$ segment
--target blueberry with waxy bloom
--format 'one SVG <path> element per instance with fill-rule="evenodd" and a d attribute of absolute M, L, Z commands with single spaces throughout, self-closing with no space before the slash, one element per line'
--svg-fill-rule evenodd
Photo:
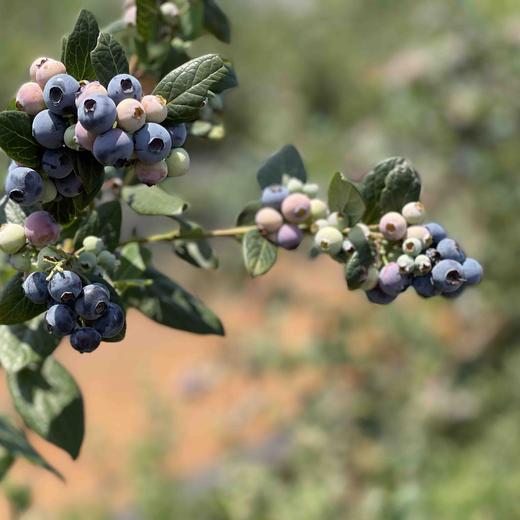
<path fill-rule="evenodd" d="M 68 115 L 74 113 L 76 109 L 75 103 L 76 95 L 80 88 L 79 82 L 71 76 L 66 74 L 59 74 L 50 79 L 45 86 L 43 94 L 46 106 L 52 112 L 59 115 Z"/>
<path fill-rule="evenodd" d="M 179 148 L 183 146 L 186 142 L 188 133 L 186 123 L 182 123 L 165 129 L 170 133 L 172 144 L 172 148 Z"/>
<path fill-rule="evenodd" d="M 98 135 L 106 132 L 111 129 L 116 121 L 117 113 L 115 104 L 110 97 L 97 94 L 84 97 L 77 110 L 77 115 L 79 122 L 85 130 Z"/>
<path fill-rule="evenodd" d="M 110 302 L 109 292 L 98 284 L 89 284 L 84 287 L 82 295 L 75 301 L 75 310 L 78 315 L 87 320 L 93 321 L 99 319 L 106 311 Z"/>
<path fill-rule="evenodd" d="M 72 333 L 76 326 L 77 319 L 75 314 L 69 306 L 61 304 L 55 304 L 49 308 L 45 316 L 48 331 L 57 336 L 61 337 L 69 335 Z"/>
<path fill-rule="evenodd" d="M 110 130 L 103 134 L 98 136 L 94 142 L 93 151 L 94 158 L 104 166 L 114 166 L 117 168 L 125 167 L 131 160 L 134 149 L 133 141 L 130 135 L 119 128 L 115 128 Z"/>
<path fill-rule="evenodd" d="M 43 190 L 43 181 L 40 175 L 35 171 L 29 168 L 23 167 L 20 167 L 10 170 L 6 178 L 5 185 L 5 192 L 10 199 L 20 205 L 25 206 L 29 206 L 34 204 L 40 200 Z"/>
<path fill-rule="evenodd" d="M 42 160 L 42 167 L 44 171 L 50 178 L 59 179 L 66 177 L 72 172 L 73 168 L 72 158 L 67 149 L 61 148 L 56 150 L 47 150 L 43 153 Z"/>
<path fill-rule="evenodd" d="M 435 222 L 431 222 L 424 225 L 430 233 L 432 237 L 432 245 L 435 247 L 442 240 L 448 236 L 446 231 L 443 226 Z"/>
<path fill-rule="evenodd" d="M 92 322 L 92 326 L 97 330 L 103 339 L 110 339 L 118 335 L 123 330 L 125 323 L 125 316 L 122 308 L 116 304 L 112 303 L 109 303 L 106 310 L 100 318 Z"/>
<path fill-rule="evenodd" d="M 261 201 L 263 206 L 267 206 L 276 209 L 280 209 L 283 201 L 289 194 L 288 189 L 281 185 L 272 185 L 265 188 L 262 193 Z"/>
<path fill-rule="evenodd" d="M 299 246 L 303 239 L 303 232 L 296 225 L 292 224 L 283 224 L 276 234 L 276 243 L 281 247 L 288 250 L 294 250 Z"/>
<path fill-rule="evenodd" d="M 68 198 L 72 198 L 77 196 L 81 194 L 83 190 L 83 186 L 82 182 L 78 176 L 73 172 L 66 177 L 61 179 L 55 179 L 55 185 L 58 193 L 64 197 Z"/>
<path fill-rule="evenodd" d="M 462 265 L 457 261 L 450 259 L 442 259 L 432 270 L 432 277 L 435 287 L 444 293 L 453 292 L 463 285 L 465 281 Z"/>
<path fill-rule="evenodd" d="M 123 99 L 129 99 L 127 98 L 135 99 L 139 101 L 142 99 L 142 87 L 139 81 L 135 77 L 128 74 L 119 74 L 112 78 L 107 87 L 108 94 L 117 106 Z"/>
<path fill-rule="evenodd" d="M 481 264 L 476 260 L 472 258 L 467 258 L 462 265 L 464 277 L 468 285 L 474 285 L 479 284 L 481 280 L 483 275 L 483 269 Z"/>
<path fill-rule="evenodd" d="M 151 164 L 159 162 L 167 157 L 170 153 L 172 147 L 170 135 L 166 129 L 157 123 L 147 123 L 139 130 L 134 135 L 135 152 L 138 159 L 142 162 Z"/>
<path fill-rule="evenodd" d="M 41 305 L 47 303 L 49 299 L 47 276 L 46 272 L 33 272 L 24 280 L 22 287 L 25 295 L 32 303 Z"/>
<path fill-rule="evenodd" d="M 102 338 L 98 331 L 91 327 L 82 327 L 76 329 L 72 334 L 70 338 L 71 346 L 76 350 L 81 353 L 88 353 L 92 352 L 98 348 L 101 342 Z"/>
<path fill-rule="evenodd" d="M 65 270 L 60 272 L 57 272 L 53 275 L 48 284 L 48 290 L 51 297 L 58 303 L 70 303 L 75 301 L 80 295 L 82 293 L 83 287 L 81 279 L 75 272 L 69 270 Z"/>
<path fill-rule="evenodd" d="M 402 273 L 399 265 L 395 262 L 390 262 L 382 268 L 379 274 L 379 288 L 385 293 L 392 296 L 403 292 L 409 285 L 410 280 L 408 275 Z"/>
<path fill-rule="evenodd" d="M 36 115 L 32 124 L 32 135 L 39 144 L 45 148 L 50 149 L 57 149 L 64 145 L 64 135 L 67 128 L 67 123 L 62 117 L 47 110 L 43 110 Z"/>
<path fill-rule="evenodd" d="M 465 258 L 465 255 L 458 243 L 454 240 L 449 238 L 445 238 L 438 243 L 437 249 L 442 259 L 449 259 L 454 260 L 460 263 L 464 262 Z"/>
<path fill-rule="evenodd" d="M 397 298 L 397 294 L 389 294 L 380 289 L 379 284 L 372 289 L 365 292 L 366 296 L 371 303 L 382 305 L 386 305 L 391 303 Z"/>

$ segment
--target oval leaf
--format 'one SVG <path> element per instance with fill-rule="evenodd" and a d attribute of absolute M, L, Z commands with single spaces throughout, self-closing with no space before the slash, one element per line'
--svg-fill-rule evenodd
<path fill-rule="evenodd" d="M 40 155 L 42 150 L 32 135 L 32 121 L 30 116 L 26 113 L 13 110 L 0 112 L 0 146 L 9 157 L 15 161 L 28 167 L 39 168 L 40 164 Z"/>
<path fill-rule="evenodd" d="M 277 257 L 277 247 L 266 239 L 257 231 L 253 230 L 244 235 L 242 246 L 244 263 L 247 271 L 252 277 L 256 277 L 265 274 L 272 268 L 276 261 Z"/>
<path fill-rule="evenodd" d="M 98 38 L 97 46 L 91 53 L 91 60 L 98 80 L 106 87 L 111 79 L 118 74 L 129 73 L 129 64 L 124 50 L 120 43 L 111 35 L 107 33 L 101 33 Z"/>
<path fill-rule="evenodd" d="M 365 204 L 359 191 L 352 181 L 348 180 L 342 173 L 337 172 L 333 177 L 330 183 L 328 191 L 328 201 L 329 207 L 332 212 L 338 212 L 348 218 L 348 225 L 352 226 L 361 220 L 365 209 Z"/>
<path fill-rule="evenodd" d="M 181 214 L 188 209 L 188 204 L 179 197 L 168 193 L 158 186 L 149 187 L 142 185 L 137 186 L 132 186 L 123 188 L 122 196 L 125 201 L 135 212 L 143 215 L 166 216 L 175 216 Z"/>
<path fill-rule="evenodd" d="M 280 184 L 284 175 L 297 178 L 303 182 L 307 182 L 307 175 L 303 161 L 297 149 L 292 145 L 287 145 L 270 157 L 259 170 L 257 174 L 257 179 L 259 184 L 262 189 L 273 184 Z"/>

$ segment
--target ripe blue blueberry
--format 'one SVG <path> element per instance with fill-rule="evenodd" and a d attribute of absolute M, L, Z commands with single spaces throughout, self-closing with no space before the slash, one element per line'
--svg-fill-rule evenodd
<path fill-rule="evenodd" d="M 465 258 L 465 254 L 461 249 L 458 243 L 454 240 L 449 238 L 445 238 L 438 243 L 437 249 L 442 259 L 447 259 L 454 260 L 460 263 L 464 262 Z"/>
<path fill-rule="evenodd" d="M 183 147 L 186 141 L 188 133 L 186 124 L 182 123 L 165 129 L 170 133 L 172 144 L 172 148 L 176 148 Z"/>
<path fill-rule="evenodd" d="M 445 292 L 440 295 L 443 297 L 449 299 L 455 299 L 462 295 L 462 294 L 465 290 L 467 286 L 468 285 L 464 284 L 454 291 L 450 292 Z"/>
<path fill-rule="evenodd" d="M 433 241 L 434 248 L 440 241 L 444 239 L 448 236 L 446 231 L 443 226 L 435 222 L 431 222 L 424 225 L 429 231 L 432 237 Z"/>
<path fill-rule="evenodd" d="M 68 176 L 73 171 L 73 166 L 71 157 L 67 149 L 62 148 L 55 150 L 47 150 L 43 153 L 42 160 L 42 167 L 44 171 L 50 178 L 61 179 Z"/>
<path fill-rule="evenodd" d="M 59 115 L 67 115 L 74 112 L 76 107 L 75 106 L 76 95 L 80 88 L 79 82 L 71 76 L 66 74 L 60 74 L 51 78 L 46 84 L 43 93 L 45 103 L 50 111 Z"/>
<path fill-rule="evenodd" d="M 462 265 L 457 261 L 450 259 L 446 259 L 440 261 L 432 270 L 432 277 L 435 287 L 442 292 L 453 292 L 460 288 L 465 282 Z"/>
<path fill-rule="evenodd" d="M 92 325 L 99 333 L 103 339 L 109 339 L 118 335 L 123 329 L 125 322 L 125 316 L 121 307 L 113 303 L 109 303 L 107 308 L 103 315 L 92 323 Z"/>
<path fill-rule="evenodd" d="M 419 295 L 425 298 L 429 298 L 440 294 L 440 291 L 435 287 L 433 281 L 431 273 L 423 276 L 418 276 L 414 278 L 412 284 L 418 295 Z"/>
<path fill-rule="evenodd" d="M 49 293 L 54 300 L 60 303 L 70 303 L 76 300 L 80 295 L 83 289 L 81 279 L 75 272 L 65 270 L 67 271 L 55 273 L 48 284 L 48 289 Z"/>
<path fill-rule="evenodd" d="M 467 258 L 463 264 L 463 271 L 464 277 L 468 285 L 474 285 L 479 284 L 481 280 L 483 275 L 483 269 L 480 263 L 476 260 L 472 258 Z"/>
<path fill-rule="evenodd" d="M 118 74 L 109 83 L 107 89 L 109 97 L 113 100 L 116 105 L 125 99 L 131 98 L 140 101 L 142 98 L 142 87 L 139 81 L 134 77 L 128 74 Z"/>
<path fill-rule="evenodd" d="M 50 307 L 47 312 L 45 317 L 48 331 L 57 336 L 65 336 L 71 334 L 75 327 L 77 321 L 76 316 L 69 306 L 61 304 L 57 304 Z"/>
<path fill-rule="evenodd" d="M 167 157 L 170 153 L 172 147 L 170 135 L 166 129 L 157 123 L 148 123 L 134 134 L 135 151 L 138 159 L 142 162 L 150 164 L 159 162 Z"/>
<path fill-rule="evenodd" d="M 82 271 L 86 272 L 90 272 L 96 267 L 97 263 L 97 258 L 95 253 L 87 251 L 84 251 L 79 254 L 78 258 L 78 262 L 80 266 Z"/>
<path fill-rule="evenodd" d="M 267 187 L 263 190 L 262 195 L 261 201 L 263 206 L 267 206 L 276 209 L 280 209 L 283 201 L 289 194 L 289 192 L 287 188 L 281 185 L 273 185 Z"/>
<path fill-rule="evenodd" d="M 55 179 L 55 185 L 58 193 L 67 198 L 71 198 L 76 196 L 83 192 L 83 185 L 81 181 L 77 175 L 74 172 L 62 179 Z"/>
<path fill-rule="evenodd" d="M 77 116 L 80 123 L 84 130 L 98 135 L 108 131 L 112 128 L 116 120 L 117 113 L 115 104 L 110 97 L 97 94 L 85 97 L 77 109 Z M 78 135 L 78 129 L 76 129 L 76 135 L 80 143 Z"/>
<path fill-rule="evenodd" d="M 399 265 L 395 262 L 390 262 L 381 269 L 379 276 L 379 288 L 385 293 L 391 296 L 395 296 L 404 291 L 409 285 L 409 278 L 406 274 L 401 272 Z"/>
<path fill-rule="evenodd" d="M 365 292 L 368 299 L 371 303 L 382 305 L 390 304 L 392 302 L 397 298 L 397 294 L 388 294 L 381 290 L 378 284 L 376 287 L 372 289 Z"/>
<path fill-rule="evenodd" d="M 45 272 L 33 272 L 27 277 L 22 286 L 26 297 L 33 303 L 38 304 L 45 304 L 49 299 L 47 276 Z"/>
<path fill-rule="evenodd" d="M 89 327 L 83 327 L 75 330 L 72 334 L 70 340 L 72 347 L 76 350 L 81 353 L 88 353 L 92 352 L 98 348 L 101 342 L 101 336 L 98 331 L 93 328 Z"/>
<path fill-rule="evenodd" d="M 97 161 L 106 166 L 114 166 L 118 168 L 126 166 L 132 157 L 134 149 L 133 141 L 130 135 L 120 129 L 116 128 L 110 130 L 103 134 L 98 136 L 94 142 L 93 153 Z"/>
<path fill-rule="evenodd" d="M 11 170 L 7 175 L 5 183 L 5 189 L 6 193 L 11 200 L 23 206 L 31 205 L 39 201 L 43 191 L 43 181 L 40 175 L 35 171 L 29 168 L 21 167 Z"/>
<path fill-rule="evenodd" d="M 45 110 L 38 113 L 33 120 L 32 129 L 32 134 L 36 141 L 42 146 L 48 149 L 59 149 L 64 143 L 64 135 L 68 125 L 64 119 L 48 110 Z"/>
<path fill-rule="evenodd" d="M 76 313 L 83 318 L 87 320 L 96 320 L 102 316 L 107 309 L 110 302 L 109 293 L 107 296 L 107 290 L 98 284 L 91 284 L 83 287 L 83 294 L 76 300 L 75 307 Z"/>

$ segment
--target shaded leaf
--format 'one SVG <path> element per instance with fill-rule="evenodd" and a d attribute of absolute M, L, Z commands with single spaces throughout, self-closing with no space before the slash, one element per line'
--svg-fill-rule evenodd
<path fill-rule="evenodd" d="M 14 405 L 28 427 L 48 441 L 69 453 L 74 460 L 79 454 L 84 435 L 84 413 L 83 400 L 78 386 L 66 369 L 51 357 L 48 357 L 40 368 L 36 370 L 28 368 L 15 373 L 9 373 L 7 379 Z"/>
<path fill-rule="evenodd" d="M 231 39 L 231 29 L 229 21 L 227 17 L 215 0 L 204 0 L 204 27 L 218 39 L 226 43 L 230 43 Z"/>
<path fill-rule="evenodd" d="M 355 226 L 350 231 L 348 237 L 356 249 L 347 262 L 345 268 L 345 276 L 349 290 L 354 290 L 359 288 L 366 281 L 369 267 L 374 263 L 375 257 L 374 252 L 370 243 L 365 236 L 364 232 L 359 226 Z"/>
<path fill-rule="evenodd" d="M 255 217 L 257 212 L 262 208 L 262 203 L 258 200 L 248 202 L 242 211 L 238 214 L 236 222 L 237 226 L 241 226 L 254 225 L 255 223 Z"/>
<path fill-rule="evenodd" d="M 33 168 L 39 168 L 40 164 L 40 157 L 42 150 L 32 135 L 32 118 L 26 113 L 13 110 L 0 112 L 0 146 L 9 157 L 18 163 Z"/>
<path fill-rule="evenodd" d="M 46 309 L 46 305 L 37 305 L 31 302 L 26 298 L 22 287 L 23 279 L 23 275 L 19 272 L 5 285 L 0 293 L 0 325 L 11 325 L 25 322 L 43 313 Z"/>
<path fill-rule="evenodd" d="M 331 212 L 338 212 L 347 218 L 349 226 L 352 226 L 361 220 L 365 209 L 365 205 L 361 194 L 353 182 L 346 178 L 338 171 L 333 177 L 330 183 L 328 191 L 328 204 Z"/>
<path fill-rule="evenodd" d="M 180 13 L 179 15 L 180 23 L 183 39 L 188 41 L 193 40 L 201 36 L 204 32 L 204 4 L 202 0 L 178 0 L 177 3 Z"/>
<path fill-rule="evenodd" d="M 96 47 L 91 53 L 91 60 L 98 80 L 106 87 L 111 79 L 118 74 L 129 73 L 129 64 L 124 50 L 120 43 L 110 34 L 104 33 L 100 33 Z"/>
<path fill-rule="evenodd" d="M 273 184 L 281 184 L 283 176 L 286 175 L 300 179 L 303 183 L 307 181 L 307 174 L 301 157 L 296 148 L 292 145 L 287 145 L 270 157 L 259 170 L 257 174 L 257 179 L 259 184 L 262 189 Z"/>
<path fill-rule="evenodd" d="M 153 38 L 159 14 L 159 11 L 156 0 L 136 0 L 136 5 L 137 9 L 136 16 L 136 25 L 138 34 L 145 42 Z"/>
<path fill-rule="evenodd" d="M 247 271 L 252 277 L 256 277 L 265 274 L 272 268 L 276 261 L 277 257 L 277 247 L 262 236 L 256 229 L 245 234 L 243 238 L 242 247 L 244 263 Z"/>

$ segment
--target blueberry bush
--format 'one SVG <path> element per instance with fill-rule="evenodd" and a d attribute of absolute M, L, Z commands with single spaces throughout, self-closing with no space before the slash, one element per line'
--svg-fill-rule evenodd
<path fill-rule="evenodd" d="M 92 13 L 82 10 L 71 33 L 63 38 L 61 58 L 38 57 L 29 67 L 29 77 L 0 116 L 0 146 L 11 160 L 1 206 L 0 248 L 4 261 L 1 266 L 3 287 L 0 297 L 0 358 L 16 410 L 28 428 L 76 458 L 84 437 L 84 411 L 81 392 L 68 371 L 51 356 L 65 335 L 78 353 L 93 353 L 104 342 L 121 342 L 127 333 L 126 311 L 133 307 L 162 325 L 197 334 L 225 334 L 219 318 L 201 301 L 153 266 L 153 245 L 172 242 L 176 256 L 197 268 L 212 269 L 218 264 L 209 240 L 221 237 L 235 238 L 241 245 L 245 269 L 253 278 L 265 274 L 273 267 L 281 250 L 297 250 L 308 237 L 311 257 L 326 255 L 339 264 L 348 289 L 362 291 L 373 304 L 389 304 L 410 287 L 422 298 L 455 298 L 482 279 L 483 270 L 437 222 L 429 221 L 421 199 L 421 178 L 406 158 L 394 157 L 381 161 L 357 183 L 339 172 L 333 174 L 324 197 L 320 185 L 310 182 L 301 154 L 292 144 L 283 147 L 258 168 L 259 198 L 246 204 L 231 227 L 209 230 L 189 218 L 189 204 L 176 193 L 176 178 L 188 173 L 191 159 L 183 146 L 190 137 L 221 139 L 225 134 L 223 93 L 239 85 L 231 62 L 214 53 L 190 58 L 190 43 L 207 32 L 228 44 L 231 32 L 226 16 L 214 0 L 166 2 L 141 0 L 126 3 L 124 17 L 101 31 Z M 59 475 L 30 445 L 24 433 L 3 416 L 0 420 L 1 471 L 5 473 L 17 457 L 23 457 Z M 123 205 L 141 217 L 156 216 L 168 218 L 174 228 L 167 233 L 121 238 Z"/>

